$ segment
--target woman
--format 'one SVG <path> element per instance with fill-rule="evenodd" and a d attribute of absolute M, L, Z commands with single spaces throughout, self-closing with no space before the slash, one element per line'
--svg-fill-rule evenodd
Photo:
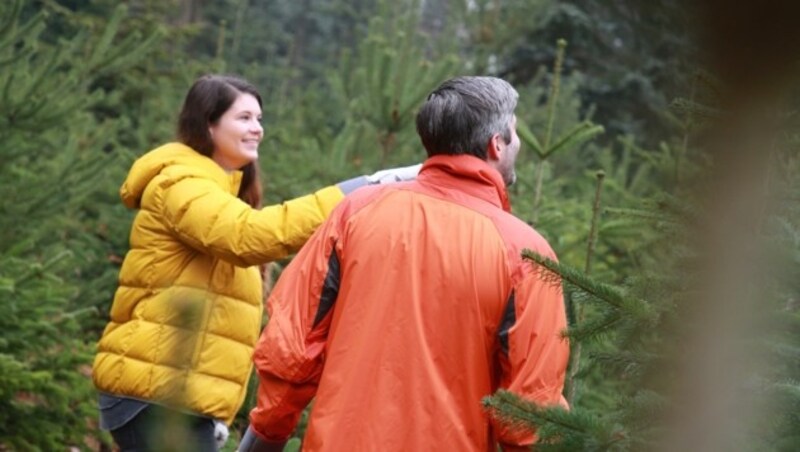
<path fill-rule="evenodd" d="M 132 226 L 129 251 L 123 263 L 107 327 L 100 341 L 93 369 L 93 380 L 100 393 L 101 427 L 109 430 L 122 450 L 158 450 L 165 440 L 151 437 L 167 419 L 179 419 L 188 436 L 182 440 L 186 449 L 216 451 L 215 426 L 227 436 L 226 424 L 230 424 L 244 399 L 251 370 L 251 354 L 259 333 L 263 298 L 260 265 L 295 253 L 346 193 L 360 185 L 415 178 L 418 166 L 386 170 L 367 177 L 356 178 L 282 204 L 261 208 L 261 192 L 257 163 L 259 143 L 263 137 L 260 96 L 254 86 L 236 77 L 210 75 L 197 80 L 187 94 L 178 122 L 178 142 L 164 145 L 137 159 L 120 191 L 125 206 L 139 209 Z"/>

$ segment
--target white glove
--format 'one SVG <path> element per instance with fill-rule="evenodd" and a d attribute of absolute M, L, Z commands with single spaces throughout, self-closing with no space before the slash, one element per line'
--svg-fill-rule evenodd
<path fill-rule="evenodd" d="M 370 184 L 383 184 L 397 182 L 408 181 L 416 179 L 422 164 L 418 164 L 410 166 L 393 168 L 378 171 L 370 175 L 366 176 L 367 182 Z"/>
<path fill-rule="evenodd" d="M 214 419 L 214 437 L 216 441 L 217 449 L 221 450 L 227 441 L 229 434 L 229 430 L 225 423 Z"/>

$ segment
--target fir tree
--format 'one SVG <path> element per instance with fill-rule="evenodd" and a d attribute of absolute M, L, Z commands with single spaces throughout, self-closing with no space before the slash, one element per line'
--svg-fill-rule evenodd
<path fill-rule="evenodd" d="M 715 313 L 723 320 L 712 327 L 702 309 L 707 302 L 699 296 L 714 292 L 705 288 L 720 264 L 696 241 L 710 230 L 708 198 L 691 194 L 686 184 L 705 182 L 710 171 L 697 165 L 708 157 L 696 149 L 687 156 L 687 134 L 720 113 L 694 99 L 677 103 L 685 114 L 690 113 L 694 120 L 682 122 L 686 133 L 676 146 L 662 145 L 659 151 L 646 153 L 655 179 L 685 183 L 646 200 L 639 209 L 606 208 L 606 215 L 641 238 L 636 271 L 622 284 L 608 284 L 573 266 L 555 263 L 532 253 L 524 254 L 554 283 L 562 281 L 572 302 L 587 309 L 585 320 L 572 319 L 567 335 L 575 347 L 579 344 L 590 350 L 581 356 L 581 370 L 572 376 L 581 382 L 570 411 L 536 406 L 505 391 L 483 401 L 489 412 L 523 429 L 536 431 L 539 439 L 536 450 L 683 450 L 687 439 L 746 450 L 796 450 L 800 443 L 795 427 L 800 413 L 798 349 L 800 342 L 797 276 L 798 237 L 797 232 L 797 156 L 790 151 L 778 152 L 764 200 L 783 199 L 762 213 L 764 220 L 744 246 L 752 268 L 774 270 L 747 275 L 747 289 L 758 295 L 758 306 L 735 302 L 726 307 L 739 313 Z M 725 386 L 712 396 L 697 393 L 694 401 L 686 386 L 712 375 L 697 376 L 695 354 L 720 363 L 702 363 L 704 369 L 724 369 L 736 376 L 723 375 L 718 384 Z M 704 425 L 687 425 L 678 415 L 705 403 L 730 407 L 729 420 L 708 419 L 709 439 L 690 434 L 703 430 Z M 695 352 L 708 346 L 696 343 L 698 336 L 711 343 L 710 348 L 734 349 L 730 356 L 749 356 L 753 361 L 731 360 L 729 356 L 708 356 Z M 762 243 L 775 251 L 771 254 L 757 251 Z M 722 326 L 738 325 L 735 331 L 718 330 Z M 594 392 L 605 394 L 603 398 L 593 397 Z"/>
<path fill-rule="evenodd" d="M 86 200 L 102 186 L 104 171 L 113 164 L 114 155 L 102 153 L 103 127 L 87 109 L 98 102 L 103 93 L 91 87 L 98 77 L 118 71 L 139 58 L 151 42 L 134 35 L 120 40 L 116 33 L 125 11 L 119 8 L 99 36 L 83 33 L 50 45 L 43 37 L 47 19 L 42 12 L 25 19 L 26 1 L 17 0 L 0 5 L 0 133 L 0 294 L 0 414 L 0 448 L 10 447 L 15 450 L 59 450 L 68 445 L 81 445 L 95 417 L 94 394 L 89 377 L 93 343 L 84 341 L 82 320 L 92 311 L 81 306 L 81 298 L 92 292 L 82 284 L 79 272 L 88 259 L 96 259 L 99 250 L 101 265 L 109 266 L 91 231 L 84 229 Z"/>

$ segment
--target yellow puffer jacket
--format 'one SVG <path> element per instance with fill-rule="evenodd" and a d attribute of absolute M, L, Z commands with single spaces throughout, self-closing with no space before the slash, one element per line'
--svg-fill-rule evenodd
<path fill-rule="evenodd" d="M 259 333 L 263 302 L 261 277 L 257 265 L 279 259 L 297 251 L 344 195 L 336 185 L 279 205 L 254 210 L 236 197 L 241 179 L 241 172 L 227 173 L 212 160 L 179 143 L 170 143 L 148 153 L 135 162 L 121 190 L 121 196 L 126 206 L 139 209 L 132 226 L 129 251 L 122 266 L 108 324 L 99 343 L 93 369 L 94 382 L 98 390 L 116 395 L 170 405 L 231 423 L 244 398 L 252 366 L 251 354 Z"/>

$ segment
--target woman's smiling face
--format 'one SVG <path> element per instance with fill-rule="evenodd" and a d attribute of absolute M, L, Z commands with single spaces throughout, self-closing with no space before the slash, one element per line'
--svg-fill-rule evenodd
<path fill-rule="evenodd" d="M 212 157 L 214 161 L 227 171 L 237 170 L 258 159 L 258 147 L 263 137 L 263 129 L 261 122 L 262 111 L 256 98 L 249 94 L 244 93 L 239 95 L 230 107 L 215 124 L 209 124 L 209 130 L 214 146 Z"/>

